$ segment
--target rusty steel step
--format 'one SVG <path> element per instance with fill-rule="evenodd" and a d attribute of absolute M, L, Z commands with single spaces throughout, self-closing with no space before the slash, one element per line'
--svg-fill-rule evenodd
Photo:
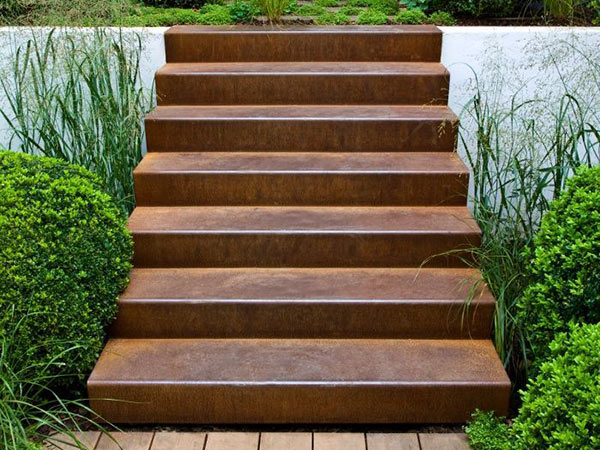
<path fill-rule="evenodd" d="M 159 106 L 147 116 L 145 121 L 148 152 L 239 151 L 359 152 L 433 152 L 454 151 L 456 140 L 457 116 L 447 106 L 333 105 L 246 105 L 242 106 Z"/>
<path fill-rule="evenodd" d="M 133 234 L 135 246 L 134 266 L 139 267 L 395 267 L 417 267 L 436 255 L 444 254 L 428 261 L 428 266 L 445 267 L 462 267 L 468 255 L 454 250 L 477 247 L 480 243 L 480 229 L 466 207 L 137 207 L 129 218 L 129 228 Z"/>
<path fill-rule="evenodd" d="M 166 57 L 168 62 L 223 62 L 298 61 L 421 61 L 440 62 L 442 33 L 437 27 L 428 25 L 406 26 L 346 26 L 342 27 L 328 26 L 319 27 L 293 26 L 238 26 L 176 26 L 169 29 L 165 35 Z"/>
<path fill-rule="evenodd" d="M 131 283 L 120 299 L 118 317 L 111 329 L 111 336 L 122 338 L 392 338 L 400 339 L 415 338 L 439 339 L 489 338 L 495 305 L 494 298 L 482 282 L 479 272 L 473 269 L 389 269 L 341 268 L 323 269 L 305 268 L 275 269 L 247 268 L 225 269 L 174 268 L 138 269 L 131 272 Z"/>
<path fill-rule="evenodd" d="M 348 339 L 332 340 L 290 339 L 243 340 L 179 339 L 110 339 L 88 381 L 91 408 L 111 422 L 182 423 L 458 423 L 467 421 L 476 407 L 502 414 L 507 414 L 510 382 L 490 340 L 392 340 Z"/>
<path fill-rule="evenodd" d="M 229 205 L 346 206 L 400 206 L 433 205 L 461 206 L 466 204 L 469 173 L 457 154 L 449 152 L 441 153 L 380 153 L 222 152 L 199 152 L 183 153 L 148 153 L 134 172 L 136 200 L 138 206 L 218 206 Z"/>
<path fill-rule="evenodd" d="M 169 63 L 156 72 L 157 97 L 159 105 L 233 105 L 256 104 L 314 104 L 317 99 L 319 104 L 380 104 L 445 105 L 447 101 L 449 81 L 449 72 L 439 63 L 367 62 L 310 62 L 212 63 Z"/>

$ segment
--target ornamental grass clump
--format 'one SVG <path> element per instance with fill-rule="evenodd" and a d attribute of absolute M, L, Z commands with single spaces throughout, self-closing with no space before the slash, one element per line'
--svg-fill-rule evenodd
<path fill-rule="evenodd" d="M 0 311 L 0 328 L 4 331 L 0 338 L 0 448 L 8 450 L 41 450 L 51 448 L 70 448 L 87 449 L 85 443 L 80 441 L 76 432 L 81 430 L 82 426 L 90 426 L 107 433 L 107 425 L 81 400 L 66 399 L 50 386 L 63 385 L 63 378 L 69 379 L 69 375 L 62 375 L 64 368 L 62 361 L 76 355 L 80 348 L 79 343 L 67 342 L 60 338 L 51 338 L 39 343 L 31 343 L 27 334 L 22 333 L 23 324 L 37 321 L 44 322 L 45 313 L 20 315 L 16 313 L 15 307 L 9 307 Z M 63 351 L 44 362 L 28 360 L 21 351 L 26 347 L 34 348 L 39 346 L 52 347 L 62 347 Z"/>
<path fill-rule="evenodd" d="M 260 9 L 263 14 L 267 17 L 270 22 L 279 22 L 282 16 L 290 4 L 290 0 L 255 0 Z"/>
<path fill-rule="evenodd" d="M 84 380 L 97 360 L 105 339 L 106 328 L 116 315 L 117 297 L 127 284 L 133 250 L 132 239 L 127 229 L 125 216 L 104 189 L 100 178 L 81 167 L 57 159 L 4 151 L 0 155 L 0 311 L 14 309 L 14 317 L 19 318 L 19 339 L 11 344 L 12 351 L 31 366 L 46 367 L 55 371 L 49 383 L 59 382 L 64 385 L 76 385 Z M 8 319 L 0 316 L 0 339 L 7 339 L 15 325 Z"/>
<path fill-rule="evenodd" d="M 10 55 L 10 74 L 0 78 L 0 89 L 5 101 L 0 112 L 11 129 L 11 141 L 0 143 L 6 148 L 58 158 L 80 165 L 100 176 L 106 188 L 124 212 L 131 212 L 134 206 L 133 170 L 142 158 L 143 131 L 142 119 L 154 106 L 153 90 L 143 87 L 140 69 L 142 43 L 139 35 L 127 40 L 118 32 L 109 30 L 95 30 L 88 33 L 71 34 L 67 31 L 48 32 L 33 30 L 29 40 Z"/>

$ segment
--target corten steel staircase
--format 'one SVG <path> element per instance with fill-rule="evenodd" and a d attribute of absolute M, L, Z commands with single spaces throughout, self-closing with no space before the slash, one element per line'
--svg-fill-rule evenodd
<path fill-rule="evenodd" d="M 481 288 L 467 312 L 461 307 L 479 273 L 466 267 L 459 253 L 433 258 L 420 268 L 429 257 L 479 243 L 480 231 L 466 207 L 468 171 L 454 152 L 457 118 L 446 105 L 449 75 L 440 63 L 441 31 L 431 26 L 317 28 L 174 27 L 166 33 L 167 64 L 156 73 L 159 106 L 146 118 L 148 154 L 134 172 L 137 204 L 128 224 L 136 242 L 131 285 L 122 296 L 111 338 L 87 384 L 94 409 L 112 422 L 253 423 L 464 422 L 476 407 L 507 413 L 510 384 L 489 337 L 495 301 L 487 289 Z"/>

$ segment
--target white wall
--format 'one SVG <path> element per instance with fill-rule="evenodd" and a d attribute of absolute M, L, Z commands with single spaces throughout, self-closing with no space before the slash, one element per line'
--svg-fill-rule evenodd
<path fill-rule="evenodd" d="M 580 95 L 590 97 L 596 88 L 596 97 L 600 102 L 597 80 L 587 79 L 585 74 L 591 60 L 600 61 L 600 28 L 496 27 L 442 27 L 444 34 L 442 60 L 451 73 L 450 105 L 458 114 L 474 93 L 474 73 L 478 74 L 481 83 L 487 90 L 494 90 L 498 99 L 507 101 L 513 93 L 520 90 L 522 97 L 551 99 L 559 96 L 563 89 L 561 78 Z M 129 28 L 121 31 L 126 39 L 141 36 L 143 45 L 142 60 L 143 81 L 146 86 L 151 86 L 154 73 L 165 61 L 163 35 L 167 28 Z M 0 77 L 10 77 L 10 56 L 18 46 L 22 45 L 33 35 L 41 38 L 50 31 L 44 28 L 0 28 Z M 5 124 L 0 119 L 0 146 L 7 144 L 8 134 Z M 79 33 L 84 36 L 93 33 L 88 29 L 57 30 L 57 33 Z M 118 33 L 119 29 L 110 29 L 113 33 Z"/>

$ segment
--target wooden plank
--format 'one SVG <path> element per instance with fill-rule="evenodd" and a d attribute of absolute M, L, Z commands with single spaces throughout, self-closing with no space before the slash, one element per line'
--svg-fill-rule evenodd
<path fill-rule="evenodd" d="M 214 433 L 208 433 L 205 450 L 258 450 L 259 433 L 226 432 L 216 432 Z"/>
<path fill-rule="evenodd" d="M 47 441 L 44 446 L 45 449 L 51 449 L 70 450 L 78 448 L 74 440 L 67 434 L 62 433 L 53 436 L 49 439 Z M 79 442 L 84 445 L 86 449 L 90 450 L 94 449 L 100 437 L 100 432 L 96 431 L 88 431 L 86 432 L 75 432 L 73 433 Z"/>
<path fill-rule="evenodd" d="M 314 433 L 314 450 L 366 450 L 365 437 L 363 433 Z"/>
<path fill-rule="evenodd" d="M 417 433 L 367 433 L 367 444 L 368 450 L 420 450 L 420 449 Z"/>
<path fill-rule="evenodd" d="M 420 441 L 422 450 L 469 450 L 471 449 L 466 436 L 464 433 L 433 433 L 429 434 L 419 434 Z"/>
<path fill-rule="evenodd" d="M 104 434 L 101 436 L 99 441 L 95 450 L 149 450 L 154 432 L 115 432 L 110 434 L 115 441 L 112 440 L 108 435 Z"/>
<path fill-rule="evenodd" d="M 312 437 L 311 433 L 290 433 L 281 432 L 279 433 L 262 433 L 260 441 L 260 450 L 312 450 Z"/>
<path fill-rule="evenodd" d="M 185 432 L 156 432 L 153 440 L 151 450 L 203 450 L 205 442 L 206 435 L 205 433 Z"/>

